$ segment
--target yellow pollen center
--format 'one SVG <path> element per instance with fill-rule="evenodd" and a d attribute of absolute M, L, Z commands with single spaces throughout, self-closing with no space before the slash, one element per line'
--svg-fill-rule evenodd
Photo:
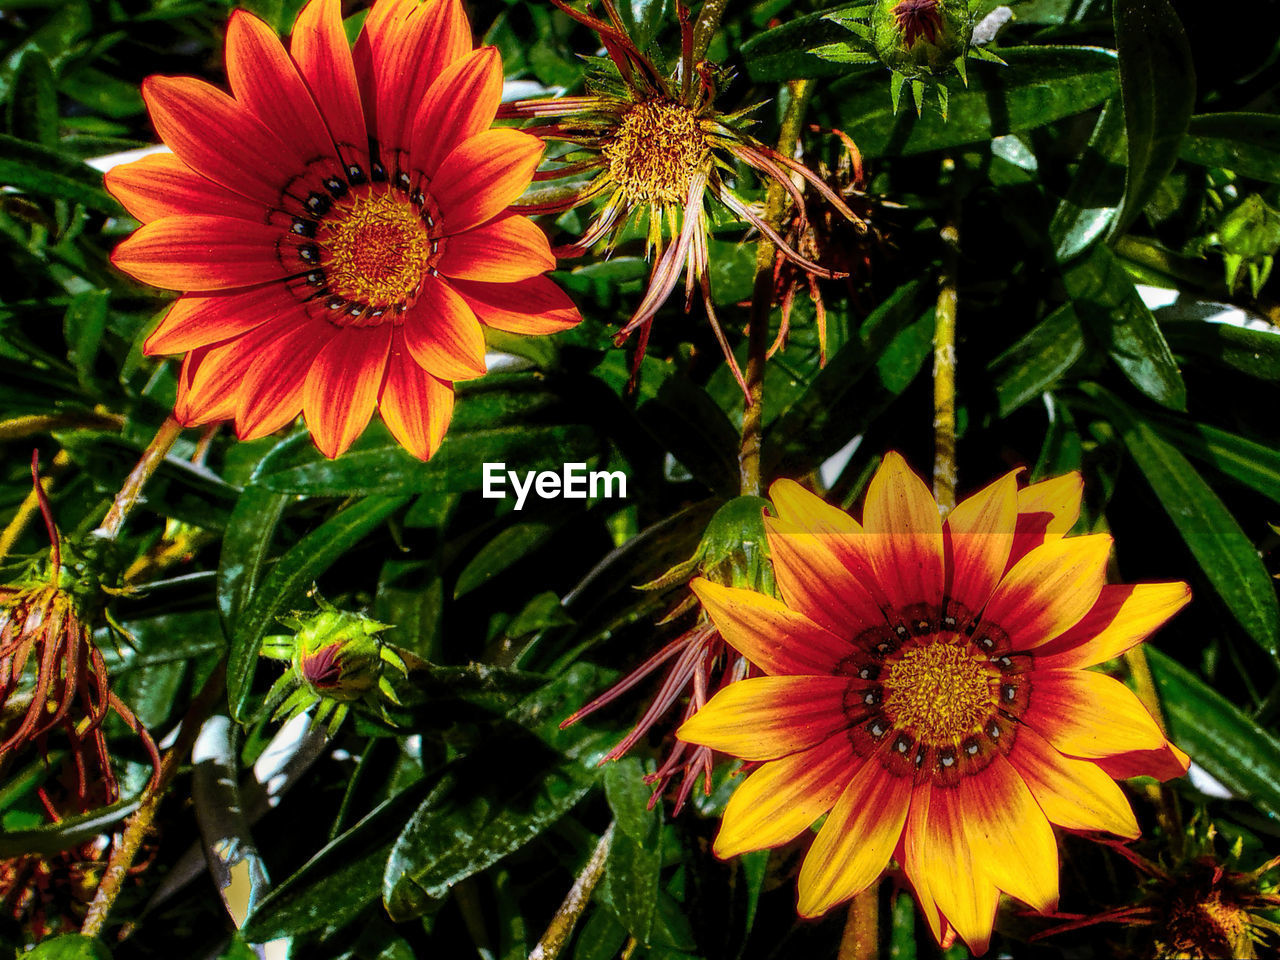
<path fill-rule="evenodd" d="M 709 147 L 693 113 L 681 104 L 664 101 L 650 101 L 636 105 L 624 114 L 614 137 L 603 146 L 611 177 L 631 203 L 685 203 L 691 181 L 695 173 L 706 166 L 709 155 Z"/>
<path fill-rule="evenodd" d="M 965 737 L 981 730 L 983 724 L 997 708 L 997 700 L 992 689 L 990 672 L 985 662 L 977 659 L 963 646 L 930 639 L 924 645 L 908 647 L 889 663 L 881 682 L 884 693 L 883 709 L 887 717 L 896 727 L 910 731 L 921 742 L 936 745 L 958 742 Z"/>
<path fill-rule="evenodd" d="M 413 205 L 395 193 L 368 193 L 339 205 L 323 220 L 316 237 L 329 287 L 338 297 L 379 310 L 412 302 L 434 258 L 433 240 Z"/>

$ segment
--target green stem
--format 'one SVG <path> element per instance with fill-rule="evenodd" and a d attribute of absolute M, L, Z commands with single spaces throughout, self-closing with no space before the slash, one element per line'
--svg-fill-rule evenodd
<path fill-rule="evenodd" d="M 748 358 L 745 373 L 747 396 L 744 408 L 739 458 L 740 474 L 740 491 L 742 495 L 759 495 L 761 491 L 761 472 L 760 467 L 763 427 L 763 401 L 765 366 L 769 343 L 769 321 L 775 293 L 773 278 L 776 246 L 768 237 L 762 236 L 757 245 L 756 268 L 748 326 Z M 808 78 L 791 82 L 791 97 L 784 114 L 777 148 L 780 153 L 791 156 L 800 133 L 804 113 L 813 90 L 813 81 Z M 767 190 L 764 220 L 775 229 L 780 227 L 789 197 L 783 185 L 770 179 Z"/>
<path fill-rule="evenodd" d="M 943 260 L 935 316 L 933 380 L 934 384 L 934 417 L 935 455 L 933 477 L 934 495 L 944 516 L 954 508 L 956 501 L 957 468 L 956 463 L 956 428 L 955 399 L 958 248 L 959 242 L 959 213 L 958 192 L 953 184 L 952 191 L 956 199 L 950 219 L 941 229 L 940 234 L 943 245 Z M 944 172 L 954 172 L 954 161 L 949 158 L 944 162 Z"/>
<path fill-rule="evenodd" d="M 543 935 L 530 953 L 528 960 L 555 960 L 566 945 L 578 920 L 585 911 L 594 889 L 603 876 L 615 829 L 615 823 L 611 822 L 601 837 L 587 862 L 583 867 Z"/>
<path fill-rule="evenodd" d="M 97 532 L 112 539 L 117 537 L 127 516 L 140 500 L 146 483 L 158 468 L 181 432 L 182 426 L 171 416 L 165 420 L 118 492 L 106 516 Z"/>
<path fill-rule="evenodd" d="M 849 905 L 846 921 L 838 951 L 837 960 L 877 960 L 879 953 L 879 893 L 882 881 L 878 880 L 855 896 Z"/>
<path fill-rule="evenodd" d="M 723 16 L 728 4 L 728 0 L 705 0 L 699 12 L 694 28 L 692 55 L 692 60 L 695 64 L 704 59 L 707 50 Z"/>

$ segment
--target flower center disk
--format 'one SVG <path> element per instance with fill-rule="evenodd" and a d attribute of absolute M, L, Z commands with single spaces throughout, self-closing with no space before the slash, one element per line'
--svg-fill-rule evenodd
<path fill-rule="evenodd" d="M 954 743 L 973 733 L 981 731 L 984 722 L 997 708 L 998 702 L 992 691 L 991 672 L 984 661 L 975 658 L 967 646 L 928 638 L 921 645 L 905 647 L 887 663 L 881 681 L 884 693 L 883 708 L 885 715 L 896 727 L 909 731 L 921 742 L 934 745 Z"/>
<path fill-rule="evenodd" d="M 365 305 L 375 311 L 410 304 L 418 293 L 423 277 L 431 266 L 434 254 L 433 239 L 415 208 L 398 194 L 368 194 L 354 197 L 336 206 L 322 222 L 315 238 L 330 291 L 347 301 Z"/>
<path fill-rule="evenodd" d="M 693 176 L 706 165 L 709 155 L 709 147 L 693 113 L 681 104 L 665 101 L 651 101 L 638 104 L 624 115 L 613 138 L 602 149 L 612 177 L 630 202 L 685 204 Z"/>

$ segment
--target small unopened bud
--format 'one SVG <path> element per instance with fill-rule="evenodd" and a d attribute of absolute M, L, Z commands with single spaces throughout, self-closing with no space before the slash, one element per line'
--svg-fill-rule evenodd
<path fill-rule="evenodd" d="M 937 75 L 965 56 L 969 49 L 973 25 L 966 0 L 877 0 L 870 20 L 871 38 L 876 54 L 885 65 L 909 79 Z"/>
<path fill-rule="evenodd" d="M 381 675 L 383 644 L 377 635 L 389 626 L 355 613 L 334 610 L 325 611 L 305 621 L 295 636 L 294 666 L 301 681 L 318 695 L 343 702 L 359 700 L 375 688 Z"/>

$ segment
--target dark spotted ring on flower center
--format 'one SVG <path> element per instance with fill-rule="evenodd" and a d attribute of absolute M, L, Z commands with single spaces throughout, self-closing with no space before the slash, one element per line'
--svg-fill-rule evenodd
<path fill-rule="evenodd" d="M 858 757 L 876 756 L 887 769 L 917 781 L 929 778 L 938 786 L 949 786 L 984 769 L 997 754 L 1008 754 L 1016 737 L 1016 722 L 1026 711 L 1032 691 L 1029 676 L 1032 655 L 1011 653 L 1007 634 L 996 625 L 982 622 L 946 603 L 941 610 L 917 607 L 905 611 L 897 623 L 864 631 L 852 641 L 859 650 L 839 664 L 838 673 L 850 678 L 843 702 L 850 742 Z"/>
<path fill-rule="evenodd" d="M 405 309 L 415 302 L 425 276 L 434 275 L 445 243 L 440 231 L 440 212 L 433 197 L 414 185 L 409 175 L 401 171 L 391 183 L 379 162 L 371 179 L 353 163 L 346 172 L 346 180 L 329 174 L 297 200 L 302 208 L 290 218 L 289 234 L 305 242 L 280 246 L 286 268 L 310 289 L 303 296 L 321 305 L 324 317 L 337 326 L 372 326 L 390 320 L 398 323 Z"/>

